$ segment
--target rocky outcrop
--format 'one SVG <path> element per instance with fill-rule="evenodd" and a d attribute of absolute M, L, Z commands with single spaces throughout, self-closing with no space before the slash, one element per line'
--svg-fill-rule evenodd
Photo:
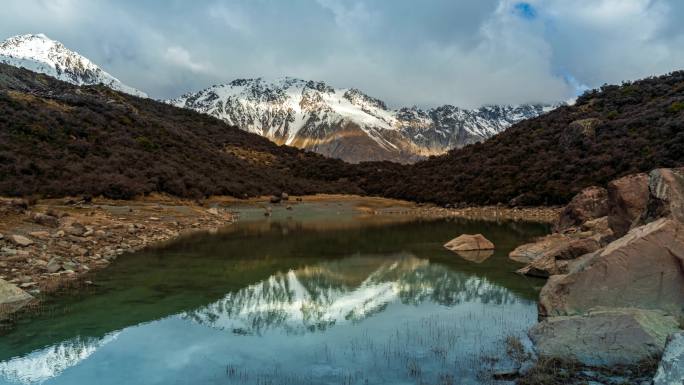
<path fill-rule="evenodd" d="M 626 234 L 634 225 L 639 219 L 646 208 L 649 198 L 648 175 L 644 173 L 630 175 L 613 181 L 609 183 L 607 188 L 608 196 L 608 223 L 615 236 L 619 238 Z"/>
<path fill-rule="evenodd" d="M 658 218 L 665 217 L 670 217 L 680 222 L 684 222 L 684 168 L 676 169 L 657 169 L 652 171 L 649 175 L 649 181 L 648 185 L 649 193 L 649 200 L 645 211 L 640 218 L 640 224 L 648 223 Z"/>
<path fill-rule="evenodd" d="M 32 301 L 33 297 L 16 286 L 10 283 L 0 279 L 0 320 L 6 319 L 8 316 L 17 311 Z"/>
<path fill-rule="evenodd" d="M 545 315 L 565 315 L 582 314 L 597 306 L 636 307 L 647 309 L 661 309 L 674 314 L 682 314 L 684 301 L 684 224 L 664 218 L 654 222 L 632 230 L 624 237 L 611 243 L 603 250 L 577 265 L 568 274 L 553 276 L 542 289 L 540 296 L 540 314 Z"/>
<path fill-rule="evenodd" d="M 516 271 L 519 274 L 545 278 L 556 275 L 568 274 L 574 265 L 581 260 L 591 256 L 591 253 L 600 249 L 599 243 L 593 239 L 587 238 L 585 239 L 578 239 L 568 243 L 566 248 L 558 250 L 552 250 L 548 253 L 530 263 L 524 267 Z"/>
<path fill-rule="evenodd" d="M 570 242 L 570 238 L 568 236 L 561 234 L 555 233 L 538 239 L 534 242 L 519 246 L 509 253 L 509 258 L 517 262 L 524 263 L 530 263 L 540 258 L 550 250 L 566 246 Z"/>
<path fill-rule="evenodd" d="M 586 141 L 593 141 L 595 138 L 596 132 L 596 127 L 602 123 L 598 118 L 588 118 L 572 121 L 561 133 L 559 143 L 564 147 L 571 146 Z"/>
<path fill-rule="evenodd" d="M 569 358 L 591 366 L 630 364 L 661 354 L 665 346 L 668 335 L 678 330 L 678 323 L 675 318 L 658 311 L 634 309 L 597 309 L 583 316 L 569 316 L 555 317 L 543 321 L 532 328 L 529 333 L 537 351 L 541 356 Z"/>
<path fill-rule="evenodd" d="M 464 234 L 455 238 L 444 245 L 444 247 L 452 251 L 458 252 L 459 251 L 487 250 L 493 250 L 495 247 L 493 243 L 487 239 L 481 234 L 476 234 L 472 235 L 468 234 Z"/>
<path fill-rule="evenodd" d="M 586 222 L 579 228 L 572 228 L 573 232 L 568 231 L 563 234 L 555 233 L 539 239 L 535 242 L 519 246 L 509 254 L 509 258 L 518 262 L 526 263 L 528 265 L 518 270 L 516 273 L 545 278 L 555 274 L 568 274 L 569 261 L 575 259 L 583 255 L 597 251 L 612 237 L 612 231 L 608 229 L 606 216 Z"/>
<path fill-rule="evenodd" d="M 653 380 L 653 385 L 681 385 L 684 381 L 684 332 L 680 332 L 673 334 L 669 337 L 661 360 L 656 374 Z"/>
<path fill-rule="evenodd" d="M 557 231 L 562 231 L 574 226 L 578 226 L 590 220 L 603 217 L 608 214 L 608 194 L 606 189 L 599 187 L 593 186 L 585 189 L 573 197 L 573 198 L 560 214 L 559 222 L 557 226 Z"/>
<path fill-rule="evenodd" d="M 578 360 L 587 365 L 635 364 L 639 361 L 662 353 L 666 336 L 679 330 L 678 322 L 684 315 L 684 169 L 657 169 L 648 174 L 631 175 L 609 182 L 606 194 L 599 188 L 589 188 L 578 194 L 564 210 L 556 228 L 559 233 L 546 237 L 547 241 L 519 247 L 511 254 L 536 257 L 518 273 L 550 277 L 540 293 L 539 312 L 544 320 L 529 332 L 540 355 Z M 679 361 L 682 354 L 681 342 L 674 341 L 666 354 L 658 374 L 662 384 L 681 384 L 682 376 Z M 605 212 L 608 216 L 595 218 Z"/>

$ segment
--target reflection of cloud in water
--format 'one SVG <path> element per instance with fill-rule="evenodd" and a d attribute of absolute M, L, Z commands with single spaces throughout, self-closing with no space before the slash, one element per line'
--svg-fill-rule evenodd
<path fill-rule="evenodd" d="M 78 338 L 70 340 L 39 350 L 33 352 L 23 357 L 19 357 L 6 361 L 0 363 L 0 376 L 14 383 L 29 384 L 40 383 L 57 376 L 68 368 L 76 365 L 90 356 L 100 347 L 114 340 L 118 336 L 118 332 L 109 334 L 102 338 Z"/>
<path fill-rule="evenodd" d="M 398 301 L 402 303 L 415 305 L 428 301 L 443 305 L 450 306 L 465 302 L 508 304 L 521 301 L 506 289 L 490 282 L 484 278 L 453 271 L 444 266 L 411 256 L 402 255 L 392 260 L 384 258 L 351 258 L 276 274 L 263 281 L 228 294 L 221 300 L 194 311 L 185 313 L 183 317 L 212 327 L 246 334 L 259 333 L 270 328 L 281 328 L 291 333 L 320 330 L 335 324 L 358 321 L 384 309 L 388 304 Z"/>

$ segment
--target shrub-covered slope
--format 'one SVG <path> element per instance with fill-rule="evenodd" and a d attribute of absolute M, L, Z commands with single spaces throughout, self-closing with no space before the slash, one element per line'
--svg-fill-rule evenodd
<path fill-rule="evenodd" d="M 401 198 L 442 203 L 455 203 L 464 202 L 482 204 L 492 203 L 535 204 L 557 204 L 567 202 L 576 192 L 590 185 L 602 185 L 619 176 L 660 167 L 684 166 L 684 70 L 667 75 L 624 84 L 620 86 L 605 86 L 598 90 L 589 92 L 580 97 L 574 106 L 561 107 L 542 116 L 521 122 L 483 143 L 471 145 L 405 168 L 385 167 L 385 177 L 368 179 L 361 185 L 369 192 Z"/>
<path fill-rule="evenodd" d="M 408 166 L 387 162 L 370 162 L 353 165 L 290 147 L 276 145 L 266 139 L 229 126 L 213 117 L 120 93 L 101 86 L 79 87 L 21 69 L 0 64 L 0 195 L 22 195 L 39 194 L 49 196 L 88 194 L 122 198 L 150 192 L 163 192 L 184 197 L 196 197 L 221 194 L 243 197 L 286 191 L 293 194 L 326 192 L 367 194 L 446 204 L 481 204 L 508 203 L 523 205 L 564 203 L 582 188 L 595 184 L 602 185 L 619 176 L 660 167 L 684 166 L 684 71 L 617 86 L 607 86 L 583 95 L 574 106 L 561 107 L 545 115 L 519 123 L 484 143 L 476 144 Z"/>
<path fill-rule="evenodd" d="M 31 195 L 60 196 L 78 194 L 104 195 L 115 198 L 128 198 L 141 193 L 162 192 L 185 197 L 225 194 L 239 197 L 286 192 L 297 194 L 323 192 L 361 192 L 351 184 L 334 182 L 338 175 L 313 172 L 302 173 L 302 168 L 316 170 L 345 169 L 346 163 L 286 146 L 278 146 L 265 139 L 229 126 L 214 118 L 154 101 L 116 92 L 102 86 L 79 87 L 22 69 L 0 64 L 0 195 Z"/>

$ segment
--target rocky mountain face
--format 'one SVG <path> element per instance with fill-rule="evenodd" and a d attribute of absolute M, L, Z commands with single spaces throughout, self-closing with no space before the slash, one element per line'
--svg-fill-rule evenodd
<path fill-rule="evenodd" d="M 198 92 L 192 92 L 166 102 L 175 106 L 192 109 L 221 119 L 244 130 L 264 136 L 279 144 L 287 144 L 351 162 L 390 160 L 405 163 L 411 163 L 427 156 L 441 154 L 451 149 L 482 141 L 525 119 L 535 117 L 553 108 L 541 105 L 503 106 L 490 106 L 468 111 L 449 105 L 426 110 L 415 107 L 392 110 L 382 101 L 371 97 L 356 89 L 336 89 L 325 83 L 289 78 L 270 81 L 259 78 L 235 80 L 227 84 L 213 86 Z"/>
<path fill-rule="evenodd" d="M 145 93 L 124 84 L 114 77 L 97 66 L 88 59 L 66 48 L 62 43 L 50 39 L 42 34 L 29 34 L 11 37 L 0 43 L 0 62 L 17 67 L 22 67 L 32 71 L 45 74 L 76 85 L 89 85 L 102 84 L 115 90 L 141 97 L 148 97 Z"/>

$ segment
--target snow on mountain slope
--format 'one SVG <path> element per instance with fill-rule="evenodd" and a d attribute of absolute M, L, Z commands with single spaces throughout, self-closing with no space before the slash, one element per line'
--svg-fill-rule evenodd
<path fill-rule="evenodd" d="M 487 139 L 521 120 L 537 116 L 547 111 L 549 106 L 536 105 L 508 106 L 489 106 L 474 110 L 466 110 L 447 105 L 429 110 L 422 110 L 414 107 L 389 110 L 384 102 L 371 97 L 356 89 L 336 89 L 322 82 L 307 81 L 293 78 L 286 78 L 269 81 L 258 78 L 235 80 L 227 84 L 213 86 L 201 91 L 187 94 L 166 103 L 212 115 L 244 130 L 262 135 L 280 144 L 288 144 L 352 162 L 379 160 L 390 160 L 402 162 L 412 162 L 429 155 L 440 154 L 452 149 Z"/>
<path fill-rule="evenodd" d="M 49 75 L 63 81 L 78 85 L 87 85 L 102 84 L 115 90 L 141 97 L 147 97 L 146 94 L 122 83 L 117 79 L 103 70 L 86 58 L 66 48 L 62 43 L 50 39 L 42 34 L 28 34 L 11 37 L 0 43 L 0 62 L 14 66 Z"/>

